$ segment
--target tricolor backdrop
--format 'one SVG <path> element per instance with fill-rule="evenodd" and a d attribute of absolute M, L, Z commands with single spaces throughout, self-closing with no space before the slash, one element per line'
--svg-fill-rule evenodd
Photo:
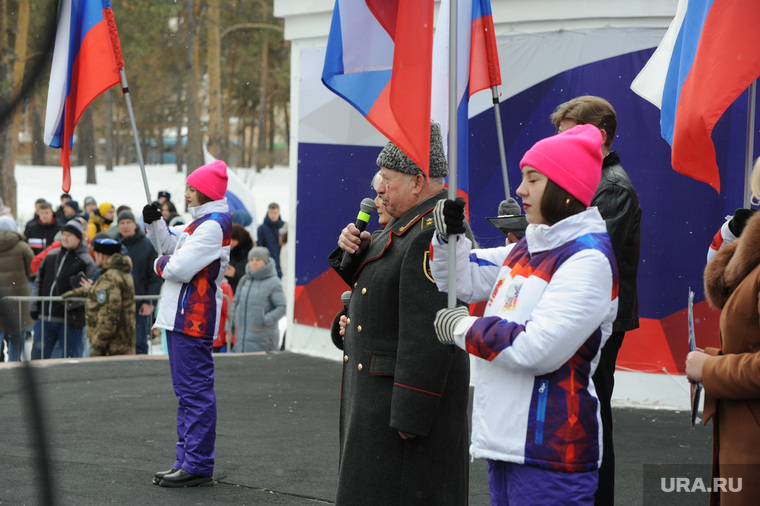
<path fill-rule="evenodd" d="M 664 36 L 665 29 L 631 28 L 596 28 L 496 37 L 501 67 L 501 113 L 512 194 L 520 182 L 519 159 L 535 141 L 556 133 L 548 117 L 558 104 L 581 94 L 597 94 L 609 100 L 618 112 L 619 129 L 613 144 L 639 193 L 642 209 L 642 250 L 639 277 L 641 329 L 627 334 L 618 362 L 618 368 L 657 373 L 682 373 L 687 346 L 687 307 L 689 287 L 696 292 L 695 307 L 696 336 L 699 347 L 718 343 L 717 323 L 718 313 L 706 307 L 702 290 L 702 275 L 711 239 L 723 222 L 743 201 L 744 149 L 747 107 L 746 94 L 741 94 L 712 131 L 722 192 L 672 170 L 670 145 L 660 136 L 660 110 L 631 91 L 630 86 Z M 320 83 L 326 48 L 301 48 L 299 73 L 298 120 L 297 231 L 295 249 L 296 298 L 294 309 L 294 324 L 327 329 L 341 305 L 340 296 L 347 286 L 329 269 L 325 258 L 335 247 L 339 231 L 354 218 L 359 201 L 374 194 L 369 182 L 377 169 L 375 159 L 386 139 L 358 112 Z M 472 95 L 469 110 L 469 199 L 473 230 L 480 244 L 491 246 L 503 243 L 503 237 L 484 217 L 494 216 L 504 195 L 490 93 Z M 328 351 L 333 347 L 327 336 L 324 343 L 314 343 Z M 378 226 L 374 217 L 367 229 Z"/>

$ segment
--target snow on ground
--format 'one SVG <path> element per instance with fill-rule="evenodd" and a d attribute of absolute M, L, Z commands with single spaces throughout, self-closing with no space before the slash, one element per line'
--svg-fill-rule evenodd
<path fill-rule="evenodd" d="M 96 184 L 85 184 L 87 170 L 82 166 L 71 168 L 72 185 L 69 192 L 83 209 L 85 196 L 93 196 L 98 203 L 110 202 L 116 207 L 128 204 L 138 216 L 146 202 L 146 196 L 139 164 L 115 166 L 113 171 L 107 172 L 102 164 L 96 166 Z M 35 200 L 44 198 L 53 204 L 55 210 L 60 204 L 62 169 L 57 166 L 36 166 L 16 165 L 15 172 L 17 187 L 17 216 L 22 232 L 25 223 L 33 217 Z M 244 181 L 255 198 L 256 227 L 266 215 L 269 202 L 278 202 L 283 220 L 288 221 L 290 213 L 289 167 L 276 167 L 258 172 L 253 169 L 232 169 Z M 152 199 L 156 199 L 159 191 L 165 190 L 171 193 L 172 199 L 181 214 L 184 210 L 185 173 L 176 171 L 176 164 L 146 165 L 146 176 Z"/>

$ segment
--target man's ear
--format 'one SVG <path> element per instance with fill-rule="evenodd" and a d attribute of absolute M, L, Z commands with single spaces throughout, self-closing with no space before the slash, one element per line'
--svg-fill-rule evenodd
<path fill-rule="evenodd" d="M 425 186 L 426 182 L 426 177 L 422 174 L 416 174 L 412 180 L 413 188 L 412 190 L 415 195 L 421 192 Z"/>

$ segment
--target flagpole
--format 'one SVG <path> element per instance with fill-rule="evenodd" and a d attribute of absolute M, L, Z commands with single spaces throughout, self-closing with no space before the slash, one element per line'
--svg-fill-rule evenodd
<path fill-rule="evenodd" d="M 498 86 L 491 86 L 494 109 L 499 151 L 502 171 L 505 195 L 505 199 L 510 199 L 510 194 L 509 182 L 508 178 L 506 159 L 502 125 L 500 115 L 500 110 L 498 90 Z"/>
<path fill-rule="evenodd" d="M 745 159 L 744 197 L 743 208 L 750 208 L 752 202 L 750 184 L 750 180 L 753 167 L 754 147 L 754 136 L 755 114 L 756 94 L 757 80 L 754 80 L 748 89 L 748 105 L 747 128 L 747 133 Z"/>
<path fill-rule="evenodd" d="M 120 71 L 122 90 L 126 103 L 127 107 L 133 134 L 135 147 L 140 167 L 146 196 L 147 204 L 152 204 L 151 195 L 148 184 L 141 147 L 129 90 L 126 74 L 123 66 Z M 154 234 L 155 246 L 159 256 L 162 255 L 160 240 L 158 232 L 158 222 L 154 220 L 152 228 Z"/>
<path fill-rule="evenodd" d="M 458 38 L 457 21 L 458 0 L 451 0 L 450 4 L 449 51 L 449 105 L 448 109 L 449 119 L 449 177 L 448 199 L 456 200 L 457 195 L 457 166 L 458 152 L 457 145 L 458 141 L 457 132 L 457 73 L 458 63 L 457 58 Z M 455 308 L 457 304 L 456 289 L 456 234 L 448 234 L 448 308 Z"/>

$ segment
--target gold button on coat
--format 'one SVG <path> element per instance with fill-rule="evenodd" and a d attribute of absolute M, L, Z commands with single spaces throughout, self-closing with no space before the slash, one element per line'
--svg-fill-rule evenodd
<path fill-rule="evenodd" d="M 344 355 L 343 359 L 345 360 L 343 361 L 347 363 L 349 359 L 348 355 Z"/>
<path fill-rule="evenodd" d="M 360 325 L 357 326 L 357 330 L 360 334 L 362 331 L 362 326 Z"/>
<path fill-rule="evenodd" d="M 363 368 L 363 365 L 361 364 L 362 363 L 358 364 L 358 369 L 360 372 Z"/>
<path fill-rule="evenodd" d="M 363 296 L 365 293 L 366 295 L 367 290 L 366 286 L 365 288 L 363 288 L 361 292 Z"/>
<path fill-rule="evenodd" d="M 350 324 L 350 318 L 347 318 L 346 323 L 347 325 Z"/>

